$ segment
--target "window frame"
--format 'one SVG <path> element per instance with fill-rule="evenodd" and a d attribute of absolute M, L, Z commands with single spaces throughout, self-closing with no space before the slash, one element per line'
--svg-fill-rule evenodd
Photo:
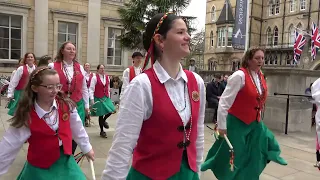
<path fill-rule="evenodd" d="M 67 40 L 63 42 L 70 41 L 68 37 L 69 34 L 72 35 L 76 35 L 76 39 L 74 40 L 76 40 L 75 44 L 76 46 L 76 50 L 79 45 L 78 42 L 79 33 L 78 35 L 79 24 L 77 23 L 66 21 L 58 21 L 58 30 L 57 34 L 58 33 L 57 48 L 58 50 L 60 47 L 59 45 L 58 47 L 59 39 L 59 34 L 63 34 L 67 37 L 64 39 L 68 39 Z M 59 33 L 59 22 L 62 22 L 67 24 L 67 26 L 66 33 Z M 69 33 L 68 32 L 68 24 L 71 23 L 76 24 L 76 34 Z"/>
<path fill-rule="evenodd" d="M 28 25 L 28 16 L 30 7 L 11 7 L 9 11 L 7 6 L 3 5 L 0 5 L 0 10 L 2 14 L 21 16 L 22 16 L 21 25 L 21 56 L 23 57 L 24 55 L 27 51 L 27 43 Z M 11 64 L 15 64 L 20 60 L 12 59 L 0 59 L 0 63 Z"/>
<path fill-rule="evenodd" d="M 117 26 L 108 24 L 104 26 L 105 30 L 104 28 L 105 35 L 104 42 L 104 52 L 103 63 L 107 65 L 105 66 L 117 67 L 121 67 L 125 66 L 125 62 L 124 59 L 125 55 L 125 51 L 123 47 L 121 47 L 121 64 L 119 65 L 115 65 L 115 59 L 113 59 L 113 64 L 108 64 L 107 61 L 108 55 L 109 41 L 108 43 L 109 37 L 109 28 L 111 28 L 118 29 L 122 31 L 121 34 L 125 33 L 125 32 L 124 28 Z"/>

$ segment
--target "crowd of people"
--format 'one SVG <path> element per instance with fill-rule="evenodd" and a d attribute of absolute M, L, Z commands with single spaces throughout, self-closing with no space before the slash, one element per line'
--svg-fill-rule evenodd
<path fill-rule="evenodd" d="M 87 179 L 77 164 L 73 155 L 78 146 L 84 155 L 89 159 L 94 160 L 94 152 L 85 128 L 90 126 L 90 118 L 97 115 L 100 129 L 100 137 L 106 138 L 107 134 L 104 129 L 110 128 L 107 119 L 114 113 L 118 113 L 111 149 L 104 150 L 109 152 L 101 179 L 106 180 L 147 180 L 151 179 L 164 180 L 199 180 L 201 172 L 209 170 L 220 180 L 257 180 L 270 161 L 287 166 L 286 160 L 281 157 L 280 147 L 273 133 L 264 125 L 262 115 L 268 95 L 268 87 L 261 69 L 264 63 L 265 49 L 258 47 L 251 47 L 243 55 L 241 68 L 230 75 L 216 74 L 212 82 L 205 85 L 203 79 L 197 74 L 198 70 L 192 60 L 187 70 L 182 68 L 180 61 L 190 54 L 188 28 L 183 18 L 172 13 L 159 13 L 149 20 L 143 34 L 143 46 L 147 53 L 133 52 L 132 57 L 132 65 L 123 71 L 123 77 L 110 76 L 106 73 L 104 64 L 99 64 L 93 73 L 89 63 L 82 65 L 77 62 L 75 46 L 70 42 L 64 42 L 53 60 L 50 56 L 42 56 L 37 64 L 34 53 L 26 53 L 13 73 L 8 90 L 8 114 L 12 116 L 10 120 L 10 127 L 5 133 L 0 143 L 0 176 L 7 172 L 25 142 L 29 143 L 26 163 L 17 179 L 55 180 L 72 178 L 76 180 Z M 216 110 L 212 121 L 217 124 L 216 131 L 219 135 L 204 158 L 204 122 L 206 105 Z M 309 89 L 317 107 L 320 103 L 320 80 L 316 80 Z M 320 132 L 320 118 L 318 111 L 315 117 L 318 141 Z M 233 168 L 230 169 L 230 155 L 228 142 L 232 143 L 234 155 L 232 159 Z M 316 157 L 320 157 L 318 148 Z M 114 99 L 113 94 L 119 97 Z"/>

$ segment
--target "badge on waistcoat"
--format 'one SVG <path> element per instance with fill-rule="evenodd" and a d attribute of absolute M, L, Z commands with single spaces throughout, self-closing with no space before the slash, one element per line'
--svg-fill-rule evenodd
<path fill-rule="evenodd" d="M 195 101 L 199 101 L 199 92 L 195 91 L 193 91 L 192 94 L 192 100 Z"/>
<path fill-rule="evenodd" d="M 79 71 L 75 71 L 76 75 L 80 74 L 80 72 Z"/>
<path fill-rule="evenodd" d="M 62 119 L 65 121 L 67 121 L 69 117 L 68 113 L 63 113 Z"/>

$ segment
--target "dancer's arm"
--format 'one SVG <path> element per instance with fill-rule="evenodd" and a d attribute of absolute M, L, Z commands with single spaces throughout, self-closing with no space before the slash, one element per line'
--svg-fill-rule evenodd
<path fill-rule="evenodd" d="M 206 95 L 205 86 L 203 80 L 198 74 L 194 73 L 193 73 L 196 78 L 198 84 L 200 97 L 200 108 L 198 122 L 198 134 L 196 142 L 196 149 L 197 155 L 196 159 L 198 171 L 200 177 L 200 172 L 201 164 L 203 160 L 204 144 L 204 123 L 205 113 Z"/>
<path fill-rule="evenodd" d="M 314 100 L 317 107 L 318 107 L 317 112 L 315 116 L 316 126 L 316 130 L 318 138 L 318 142 L 320 142 L 320 119 L 318 110 L 319 112 L 320 110 L 319 108 L 320 104 L 320 78 L 316 80 L 313 84 L 311 88 L 311 91 L 312 97 Z"/>
<path fill-rule="evenodd" d="M 14 93 L 15 89 L 17 86 L 18 85 L 23 73 L 23 70 L 24 66 L 20 66 L 16 71 L 11 79 L 10 83 L 9 81 L 8 92 L 7 96 L 8 98 L 12 98 L 14 97 Z"/>
<path fill-rule="evenodd" d="M 92 147 L 89 141 L 89 137 L 84 127 L 76 109 L 75 107 L 70 113 L 70 125 L 72 133 L 72 136 L 74 140 L 79 146 L 81 150 L 84 154 L 88 153 L 92 148 Z"/>
<path fill-rule="evenodd" d="M 238 93 L 245 83 L 245 75 L 243 71 L 239 70 L 232 74 L 228 79 L 227 85 L 223 93 L 220 98 L 218 108 L 217 117 L 218 129 L 226 130 L 227 129 L 226 118 L 228 114 L 228 111 L 231 107 Z"/>
<path fill-rule="evenodd" d="M 93 76 L 91 80 L 90 86 L 89 89 L 89 96 L 91 101 L 95 100 L 94 99 L 94 96 L 95 88 L 97 80 L 96 76 Z"/>
<path fill-rule="evenodd" d="M 87 84 L 85 76 L 85 72 L 82 65 L 80 65 L 80 70 L 83 76 L 82 89 L 82 95 L 84 102 L 86 110 L 87 109 L 89 109 L 89 94 L 87 86 Z"/>
<path fill-rule="evenodd" d="M 1 141 L 0 142 L 0 177 L 7 172 L 9 168 L 12 164 L 23 145 L 29 138 L 31 136 L 30 129 L 24 126 L 20 128 L 17 128 L 10 126 L 6 132 L 5 133 Z"/>
<path fill-rule="evenodd" d="M 150 82 L 146 74 L 141 74 L 131 81 L 129 85 L 127 86 L 122 98 L 120 105 L 119 115 L 117 121 L 115 132 L 112 145 L 109 151 L 105 169 L 103 171 L 102 176 L 102 180 L 125 180 L 128 174 L 130 165 L 129 162 L 132 157 L 132 153 L 135 146 L 139 137 L 140 131 L 144 120 L 148 118 L 152 112 L 152 100 L 151 87 Z"/>
<path fill-rule="evenodd" d="M 129 73 L 130 69 L 128 67 L 123 73 L 122 81 L 123 83 L 121 89 L 122 87 L 121 91 L 120 98 L 121 101 L 125 88 L 128 86 L 129 82 Z"/>

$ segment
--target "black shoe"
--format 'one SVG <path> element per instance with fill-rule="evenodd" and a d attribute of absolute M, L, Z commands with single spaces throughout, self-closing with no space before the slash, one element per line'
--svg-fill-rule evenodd
<path fill-rule="evenodd" d="M 103 128 L 109 129 L 109 125 L 108 122 L 105 122 L 103 126 L 105 127 Z"/>
<path fill-rule="evenodd" d="M 100 137 L 107 138 L 107 136 L 106 132 L 102 131 L 101 133 L 100 131 Z"/>

